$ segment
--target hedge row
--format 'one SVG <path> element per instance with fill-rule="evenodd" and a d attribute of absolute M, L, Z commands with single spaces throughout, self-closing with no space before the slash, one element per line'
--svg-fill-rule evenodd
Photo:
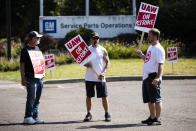
<path fill-rule="evenodd" d="M 138 56 L 136 54 L 137 46 L 135 45 L 130 46 L 124 45 L 122 44 L 124 43 L 105 42 L 100 44 L 105 47 L 108 52 L 110 60 L 111 59 L 119 59 L 134 58 L 138 58 Z M 0 71 L 11 71 L 18 70 L 19 68 L 19 56 L 18 58 L 12 59 L 9 61 L 5 58 L 1 57 Z M 55 61 L 56 65 L 59 65 L 73 63 L 74 61 L 74 60 L 71 55 L 67 52 L 63 52 L 59 54 L 56 54 L 55 57 Z M 178 47 L 178 54 L 179 56 L 183 56 L 182 51 L 182 47 L 181 47 L 177 44 L 175 44 L 170 41 L 162 41 L 161 43 L 165 50 L 166 52 L 167 47 L 171 47 L 176 46 Z M 142 50 L 145 54 L 149 45 L 148 44 L 144 44 L 142 47 Z"/>
<path fill-rule="evenodd" d="M 4 72 L 9 71 L 14 71 L 18 70 L 20 66 L 19 59 L 20 58 L 14 59 L 9 60 L 11 61 L 6 60 L 8 59 L 6 58 L 1 57 L 0 70 L 0 71 Z"/>
<path fill-rule="evenodd" d="M 137 53 L 136 55 L 137 45 L 127 46 L 128 45 L 123 45 L 123 43 L 116 43 L 110 42 L 106 42 L 101 44 L 101 45 L 105 47 L 108 52 L 108 54 L 111 60 L 112 59 L 119 59 L 134 58 L 138 58 Z M 176 44 L 170 41 L 167 41 L 165 40 L 161 42 L 161 44 L 165 50 L 166 53 L 168 47 L 178 47 L 178 56 L 183 56 L 182 51 L 182 46 L 181 48 L 180 44 Z M 141 49 L 142 51 L 142 52 L 146 53 L 149 46 L 148 44 L 144 44 Z"/>

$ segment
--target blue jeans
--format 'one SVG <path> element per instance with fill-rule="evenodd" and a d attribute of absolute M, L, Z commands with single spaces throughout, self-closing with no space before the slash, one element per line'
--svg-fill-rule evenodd
<path fill-rule="evenodd" d="M 26 78 L 27 82 L 28 82 L 27 87 L 27 98 L 26 105 L 25 118 L 30 117 L 37 118 L 38 116 L 38 111 L 39 103 L 41 102 L 39 102 L 42 92 L 43 84 L 43 80 L 35 78 Z"/>

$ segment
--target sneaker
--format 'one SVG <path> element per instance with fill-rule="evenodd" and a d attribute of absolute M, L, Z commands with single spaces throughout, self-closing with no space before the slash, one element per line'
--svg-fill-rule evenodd
<path fill-rule="evenodd" d="M 155 117 L 153 120 L 149 115 L 149 118 L 145 120 L 144 120 L 140 122 L 144 124 L 153 125 L 151 124 L 155 121 Z"/>
<path fill-rule="evenodd" d="M 39 119 L 39 117 L 38 117 L 33 120 L 35 120 L 37 124 L 43 124 L 44 122 L 44 121 Z"/>
<path fill-rule="evenodd" d="M 147 120 L 142 121 L 143 124 L 152 125 L 161 125 L 161 120 L 156 118 L 156 116 L 153 120 L 150 116 Z"/>
<path fill-rule="evenodd" d="M 31 117 L 26 117 L 28 118 L 24 118 L 24 122 L 22 123 L 27 124 L 35 124 L 37 122 Z"/>
<path fill-rule="evenodd" d="M 163 125 L 161 123 L 161 119 L 155 118 L 154 124 L 159 125 Z"/>
<path fill-rule="evenodd" d="M 109 113 L 105 113 L 105 120 L 106 122 L 110 122 L 111 121 L 111 117 Z"/>
<path fill-rule="evenodd" d="M 91 113 L 89 113 L 91 112 L 87 113 L 86 118 L 85 116 L 84 122 L 88 122 L 91 121 L 92 117 Z"/>

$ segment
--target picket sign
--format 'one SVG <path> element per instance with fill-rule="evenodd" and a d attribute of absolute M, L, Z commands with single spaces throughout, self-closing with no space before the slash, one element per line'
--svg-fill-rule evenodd
<path fill-rule="evenodd" d="M 138 13 L 137 20 L 135 26 L 135 30 L 143 31 L 142 32 L 141 38 L 139 43 L 138 48 L 141 49 L 143 39 L 144 35 L 144 32 L 148 33 L 150 29 L 154 28 L 155 23 L 158 12 L 159 7 L 152 5 L 141 2 L 140 8 Z"/>
<path fill-rule="evenodd" d="M 168 63 L 177 63 L 178 62 L 178 58 L 177 47 L 168 47 L 167 50 Z"/>
<path fill-rule="evenodd" d="M 68 42 L 65 45 L 65 46 L 68 50 L 79 65 L 82 66 L 89 62 L 90 60 L 94 58 L 94 56 L 90 50 L 89 49 L 87 45 L 80 35 L 78 35 L 76 36 Z M 91 68 L 94 73 L 95 73 L 97 77 L 99 76 L 97 72 L 96 72 L 94 68 Z"/>
<path fill-rule="evenodd" d="M 41 51 L 36 51 L 28 50 L 29 55 L 33 66 L 34 72 L 34 77 L 37 78 L 42 79 L 45 75 L 45 65 L 43 56 Z"/>
<path fill-rule="evenodd" d="M 50 70 L 54 70 L 55 68 L 55 59 L 54 54 L 47 54 L 49 55 L 44 55 L 45 65 L 45 69 Z"/>
<path fill-rule="evenodd" d="M 168 63 L 172 63 L 172 74 L 174 72 L 174 68 L 173 63 L 177 63 L 178 62 L 178 58 L 177 47 L 168 47 L 167 49 L 167 53 Z"/>

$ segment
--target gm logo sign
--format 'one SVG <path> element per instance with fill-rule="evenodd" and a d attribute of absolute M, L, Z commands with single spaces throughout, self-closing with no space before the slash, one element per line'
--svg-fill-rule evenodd
<path fill-rule="evenodd" d="M 56 33 L 56 20 L 43 20 L 43 33 Z"/>

